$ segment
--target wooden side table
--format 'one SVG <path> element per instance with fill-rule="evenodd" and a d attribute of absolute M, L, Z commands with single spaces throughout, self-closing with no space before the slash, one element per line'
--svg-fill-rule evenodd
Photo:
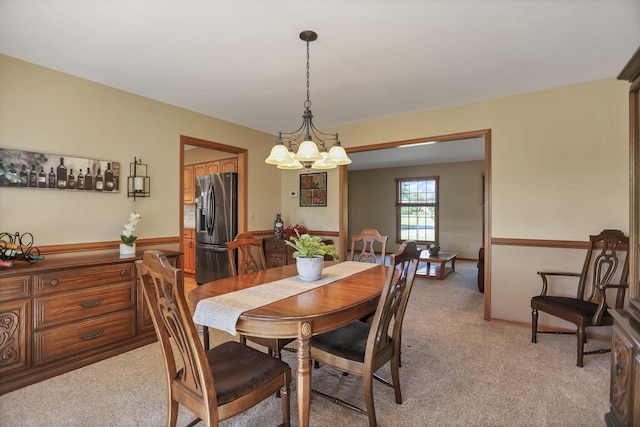
<path fill-rule="evenodd" d="M 457 253 L 449 253 L 441 252 L 434 256 L 430 255 L 428 250 L 423 250 L 420 255 L 419 262 L 426 262 L 426 268 L 419 268 L 416 272 L 416 276 L 430 278 L 439 280 L 443 280 L 446 276 L 455 271 L 455 260 L 457 256 Z M 450 268 L 446 264 L 450 262 Z"/>

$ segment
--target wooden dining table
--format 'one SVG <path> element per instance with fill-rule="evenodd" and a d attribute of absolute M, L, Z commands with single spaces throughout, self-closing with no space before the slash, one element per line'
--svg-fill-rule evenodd
<path fill-rule="evenodd" d="M 372 268 L 287 298 L 242 313 L 236 323 L 236 329 L 239 334 L 250 336 L 272 338 L 297 338 L 297 401 L 300 426 L 305 427 L 309 426 L 311 386 L 311 364 L 309 340 L 314 335 L 337 329 L 370 313 L 375 310 L 390 267 L 378 265 Z M 221 279 L 203 284 L 189 292 L 189 299 L 196 304 L 201 300 L 264 284 L 297 275 L 296 266 L 292 265 L 268 269 L 257 273 Z M 336 262 L 325 262 L 326 267 Z"/>

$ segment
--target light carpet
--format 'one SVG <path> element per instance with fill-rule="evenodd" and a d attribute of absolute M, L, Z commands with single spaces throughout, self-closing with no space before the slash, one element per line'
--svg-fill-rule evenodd
<path fill-rule="evenodd" d="M 376 412 L 379 426 L 601 426 L 608 408 L 610 354 L 586 356 L 584 368 L 575 367 L 575 336 L 540 335 L 537 345 L 530 343 L 530 329 L 482 321 L 483 295 L 477 291 L 475 263 L 459 261 L 455 272 L 442 281 L 418 278 L 414 285 L 404 323 L 401 377 L 403 404 L 396 405 L 392 389 L 374 381 Z M 0 397 L 0 426 L 165 426 L 166 399 L 160 348 L 156 343 L 24 388 Z M 364 408 L 361 380 L 353 375 L 346 376 L 328 367 L 313 370 L 312 388 L 337 396 Z M 310 426 L 368 426 L 367 417 L 312 395 Z M 222 422 L 220 426 L 276 426 L 281 420 L 279 398 L 272 397 L 256 407 L 236 417 Z M 296 391 L 293 380 L 291 412 L 293 425 L 297 425 Z M 212 331 L 212 343 L 219 343 L 233 338 L 225 333 Z M 178 425 L 185 425 L 194 417 L 182 407 Z M 295 354 L 283 352 L 284 360 L 295 370 Z M 588 349 L 606 347 L 608 343 L 593 341 L 586 344 Z M 390 376 L 386 366 L 379 371 L 385 378 Z"/>

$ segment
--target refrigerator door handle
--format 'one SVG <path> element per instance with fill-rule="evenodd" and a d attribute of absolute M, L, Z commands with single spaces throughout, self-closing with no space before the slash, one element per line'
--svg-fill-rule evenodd
<path fill-rule="evenodd" d="M 213 233 L 215 214 L 214 192 L 212 183 L 209 181 L 209 187 L 206 193 L 205 208 L 206 212 L 205 215 L 207 234 L 212 235 Z"/>

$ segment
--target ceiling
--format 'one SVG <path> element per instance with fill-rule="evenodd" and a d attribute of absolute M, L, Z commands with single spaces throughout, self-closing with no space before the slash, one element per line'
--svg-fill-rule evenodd
<path fill-rule="evenodd" d="M 452 140 L 423 145 L 419 143 L 411 145 L 372 151 L 365 151 L 349 153 L 352 163 L 348 167 L 349 171 L 357 170 L 374 169 L 405 166 L 413 166 L 429 164 L 435 164 L 481 160 L 485 159 L 484 138 L 479 137 L 460 140 Z"/>
<path fill-rule="evenodd" d="M 636 49 L 640 40 L 640 0 L 277 0 L 267 1 L 251 0 L 0 0 L 0 53 L 180 107 L 266 132 L 293 131 L 300 126 L 306 92 L 306 46 L 297 35 L 307 29 L 318 32 L 318 39 L 310 44 L 310 96 L 315 125 L 322 129 L 616 76 Z M 421 152 L 436 149 L 434 145 L 421 147 Z M 451 141 L 441 147 L 454 148 Z"/>

